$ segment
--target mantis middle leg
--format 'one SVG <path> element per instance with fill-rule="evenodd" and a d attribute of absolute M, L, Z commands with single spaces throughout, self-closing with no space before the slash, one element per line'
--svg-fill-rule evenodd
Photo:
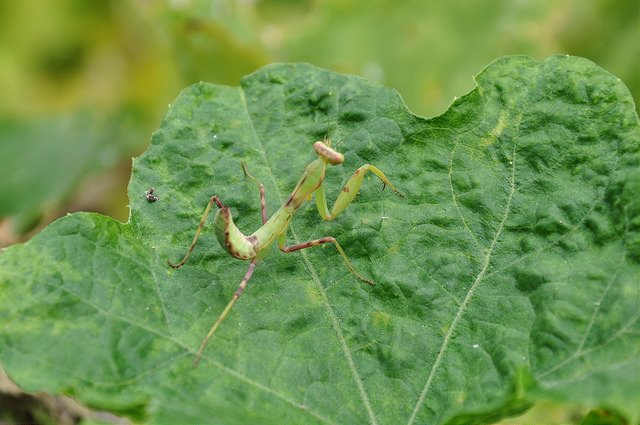
<path fill-rule="evenodd" d="M 260 199 L 261 203 L 262 223 L 264 224 L 268 221 L 268 217 L 266 205 L 265 189 L 263 184 L 256 178 L 248 172 L 246 165 L 242 162 L 241 164 L 245 175 L 250 178 L 257 183 L 259 187 Z"/>
<path fill-rule="evenodd" d="M 278 246 L 281 251 L 287 253 L 327 243 L 333 243 L 349 269 L 354 276 L 359 280 L 371 285 L 375 285 L 375 282 L 360 275 L 355 269 L 342 248 L 335 238 L 329 236 L 289 246 L 285 246 L 286 238 L 288 227 L 278 236 Z"/>
<path fill-rule="evenodd" d="M 175 264 L 168 260 L 167 261 L 170 267 L 175 269 L 179 268 L 184 265 L 190 256 L 200 235 L 200 234 L 212 207 L 213 203 L 215 202 L 219 208 L 222 208 L 223 206 L 217 195 L 212 197 L 211 197 L 209 202 L 201 219 L 193 240 L 188 249 L 187 252 L 183 258 L 179 263 Z"/>

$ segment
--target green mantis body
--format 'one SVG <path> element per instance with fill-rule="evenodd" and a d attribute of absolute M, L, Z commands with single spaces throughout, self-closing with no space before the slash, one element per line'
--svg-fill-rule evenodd
<path fill-rule="evenodd" d="M 369 164 L 363 165 L 352 175 L 343 188 L 330 211 L 328 209 L 324 189 L 322 185 L 328 165 L 337 165 L 343 162 L 345 156 L 330 147 L 330 140 L 314 142 L 314 149 L 319 157 L 307 166 L 289 198 L 270 219 L 267 214 L 264 187 L 257 179 L 249 174 L 243 164 L 244 173 L 259 185 L 263 226 L 249 236 L 245 236 L 234 223 L 228 206 L 223 205 L 218 196 L 213 196 L 208 203 L 190 247 L 182 260 L 176 264 L 167 261 L 172 268 L 179 268 L 188 260 L 214 203 L 218 208 L 214 220 L 214 227 L 217 239 L 222 247 L 236 258 L 250 261 L 249 267 L 244 277 L 229 303 L 218 318 L 201 344 L 194 361 L 197 364 L 207 343 L 243 292 L 257 264 L 266 254 L 272 243 L 277 239 L 279 249 L 284 252 L 291 252 L 326 243 L 333 243 L 351 272 L 358 279 L 373 286 L 374 282 L 358 274 L 338 242 L 330 236 L 290 246 L 285 245 L 288 226 L 294 214 L 302 204 L 314 195 L 319 213 L 323 220 L 332 220 L 348 207 L 355 197 L 367 171 L 371 171 L 396 193 L 401 194 L 377 167 Z"/>

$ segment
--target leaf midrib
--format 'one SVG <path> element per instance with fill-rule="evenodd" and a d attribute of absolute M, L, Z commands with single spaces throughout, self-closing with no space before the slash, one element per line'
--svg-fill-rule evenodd
<path fill-rule="evenodd" d="M 311 275 L 317 290 L 321 295 L 324 304 L 341 347 L 351 373 L 360 394 L 365 409 L 372 425 L 377 425 L 377 421 L 362 380 L 358 372 L 354 361 L 341 329 L 337 316 L 330 303 L 325 290 L 321 283 L 319 277 L 315 268 L 309 259 L 305 250 L 299 250 L 305 264 Z M 276 194 L 281 205 L 284 201 L 284 197 L 278 188 L 276 176 L 270 163 L 268 160 L 264 146 L 255 129 L 253 121 L 249 112 L 243 88 L 238 87 L 242 104 L 254 138 L 257 144 L 266 168 L 271 177 Z M 293 222 L 289 226 L 289 231 L 296 244 L 301 242 L 294 227 Z"/>

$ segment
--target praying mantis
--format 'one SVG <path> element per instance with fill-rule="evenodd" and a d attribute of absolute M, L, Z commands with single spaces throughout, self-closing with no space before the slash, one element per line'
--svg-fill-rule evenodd
<path fill-rule="evenodd" d="M 236 258 L 249 261 L 249 268 L 230 301 L 217 319 L 200 345 L 194 360 L 194 366 L 197 366 L 206 345 L 244 291 L 258 263 L 267 253 L 272 243 L 277 240 L 278 248 L 283 252 L 288 253 L 327 243 L 333 243 L 351 273 L 359 280 L 370 285 L 374 285 L 373 281 L 359 274 L 336 239 L 330 236 L 292 245 L 286 247 L 286 238 L 288 227 L 294 214 L 304 202 L 310 200 L 314 195 L 319 214 L 324 221 L 333 220 L 349 206 L 360 189 L 365 175 L 369 170 L 383 182 L 383 190 L 387 185 L 397 194 L 402 196 L 380 169 L 373 165 L 366 164 L 357 169 L 344 186 L 329 212 L 323 184 L 327 165 L 340 165 L 344 160 L 344 155 L 332 148 L 330 139 L 326 137 L 321 141 L 314 142 L 313 147 L 318 157 L 307 166 L 290 196 L 275 214 L 268 218 L 264 185 L 248 172 L 246 165 L 242 162 L 242 168 L 246 176 L 256 182 L 259 188 L 263 225 L 249 236 L 245 236 L 235 225 L 228 206 L 224 205 L 218 196 L 211 197 L 201 219 L 192 242 L 182 260 L 177 263 L 167 262 L 172 268 L 177 269 L 184 265 L 193 251 L 214 203 L 218 208 L 213 220 L 215 234 L 220 245 L 231 255 Z"/>

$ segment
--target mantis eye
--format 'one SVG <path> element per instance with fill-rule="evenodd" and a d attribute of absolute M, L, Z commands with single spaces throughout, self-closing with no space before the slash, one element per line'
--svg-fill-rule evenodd
<path fill-rule="evenodd" d="M 328 145 L 321 141 L 314 142 L 314 149 L 318 155 L 330 163 L 330 164 L 335 165 L 342 163 L 344 160 L 344 155 L 331 148 Z"/>

